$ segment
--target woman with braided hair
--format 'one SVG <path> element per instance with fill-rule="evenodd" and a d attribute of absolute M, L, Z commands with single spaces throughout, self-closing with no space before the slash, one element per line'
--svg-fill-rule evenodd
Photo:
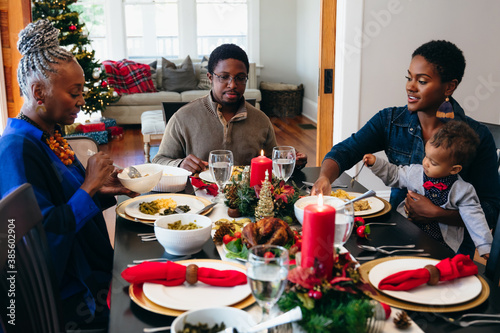
<path fill-rule="evenodd" d="M 7 126 L 0 140 L 0 198 L 24 183 L 30 183 L 33 187 L 36 197 L 44 218 L 44 226 L 59 282 L 65 320 L 72 327 L 98 322 L 106 323 L 107 315 L 106 297 L 111 277 L 113 254 L 102 211 L 116 203 L 113 195 L 124 194 L 131 196 L 138 195 L 122 187 L 116 176 L 112 159 L 101 151 L 90 158 L 86 170 L 61 134 L 59 125 L 71 125 L 85 102 L 82 94 L 85 81 L 83 71 L 71 53 L 60 47 L 58 41 L 59 31 L 46 19 L 28 25 L 19 35 L 18 48 L 22 55 L 18 70 L 18 80 L 24 99 L 24 103 L 17 118 L 8 120 Z"/>

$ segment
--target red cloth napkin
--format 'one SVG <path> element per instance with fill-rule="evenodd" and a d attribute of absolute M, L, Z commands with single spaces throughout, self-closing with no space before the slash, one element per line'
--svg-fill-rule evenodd
<path fill-rule="evenodd" d="M 186 266 L 169 261 L 165 263 L 153 262 L 144 262 L 138 265 L 125 269 L 121 274 L 124 279 L 130 283 L 141 283 L 148 282 L 160 284 L 167 286 L 176 286 L 184 283 L 186 275 Z M 247 278 L 245 274 L 239 271 L 233 270 L 218 270 L 210 268 L 198 267 L 198 280 L 209 285 L 225 287 L 230 287 L 247 283 Z"/>
<path fill-rule="evenodd" d="M 430 280 L 430 272 L 424 268 L 404 271 L 395 273 L 381 280 L 379 284 L 378 288 L 382 290 L 395 290 L 400 291 L 409 290 L 426 283 Z M 478 269 L 469 256 L 459 254 L 452 258 L 447 258 L 439 262 L 435 267 L 439 270 L 440 274 L 439 281 L 447 281 L 476 274 L 478 273 Z"/>
<path fill-rule="evenodd" d="M 205 189 L 207 190 L 207 194 L 214 196 L 217 196 L 218 192 L 218 188 L 217 184 L 208 184 L 206 183 L 198 177 L 189 176 L 192 186 L 202 190 Z"/>

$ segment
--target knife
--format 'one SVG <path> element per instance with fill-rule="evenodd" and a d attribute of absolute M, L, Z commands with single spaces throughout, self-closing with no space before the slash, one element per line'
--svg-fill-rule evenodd
<path fill-rule="evenodd" d="M 347 185 L 343 185 L 331 184 L 331 188 L 345 188 L 349 187 Z M 315 183 L 304 181 L 302 183 L 307 186 L 311 186 L 311 188 L 314 184 Z"/>
<path fill-rule="evenodd" d="M 212 203 L 204 207 L 198 211 L 193 214 L 201 214 L 205 212 L 216 205 L 218 203 Z"/>

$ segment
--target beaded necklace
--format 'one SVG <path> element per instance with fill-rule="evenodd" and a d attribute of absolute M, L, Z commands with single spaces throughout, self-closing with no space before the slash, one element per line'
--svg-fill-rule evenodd
<path fill-rule="evenodd" d="M 66 139 L 64 139 L 58 130 L 55 130 L 53 137 L 47 132 L 42 129 L 38 124 L 28 117 L 21 112 L 17 118 L 25 121 L 43 131 L 42 137 L 42 141 L 44 141 L 62 162 L 66 165 L 71 165 L 74 160 L 74 151 L 70 148 L 68 143 Z"/>

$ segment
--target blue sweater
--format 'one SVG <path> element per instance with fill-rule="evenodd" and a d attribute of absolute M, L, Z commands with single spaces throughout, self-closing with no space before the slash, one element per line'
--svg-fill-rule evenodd
<path fill-rule="evenodd" d="M 111 279 L 113 253 L 102 212 L 102 208 L 106 208 L 115 203 L 114 198 L 99 198 L 99 194 L 91 198 L 87 192 L 80 189 L 85 177 L 85 170 L 76 157 L 73 165 L 65 166 L 46 143 L 41 140 L 42 131 L 23 120 L 10 118 L 0 142 L 0 199 L 23 183 L 30 183 L 33 187 L 37 200 L 44 218 L 43 222 L 60 286 L 62 300 L 79 293 L 92 314 L 94 314 L 97 294 Z"/>

